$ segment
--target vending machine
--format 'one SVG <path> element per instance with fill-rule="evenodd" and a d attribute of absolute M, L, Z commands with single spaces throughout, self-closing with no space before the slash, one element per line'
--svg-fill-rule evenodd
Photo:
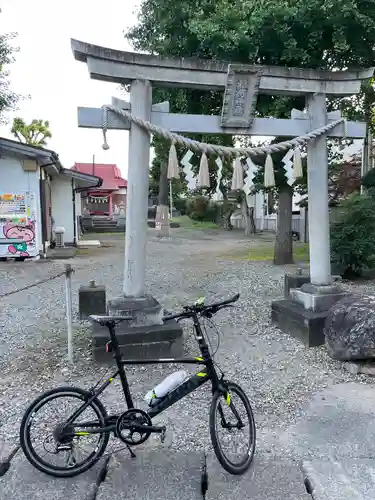
<path fill-rule="evenodd" d="M 34 257 L 38 256 L 37 240 L 36 236 L 39 222 L 37 219 L 36 202 L 36 194 L 32 192 L 21 192 L 17 193 L 0 193 L 0 257 Z"/>

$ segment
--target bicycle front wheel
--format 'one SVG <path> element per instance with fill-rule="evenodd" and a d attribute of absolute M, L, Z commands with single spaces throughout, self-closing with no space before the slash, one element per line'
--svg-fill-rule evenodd
<path fill-rule="evenodd" d="M 59 387 L 43 394 L 32 403 L 27 410 L 22 420 L 20 430 L 20 443 L 26 457 L 32 465 L 44 473 L 57 477 L 73 477 L 86 471 L 94 465 L 104 453 L 109 439 L 110 432 L 92 434 L 86 431 L 105 427 L 105 420 L 108 414 L 101 402 L 97 399 L 93 400 L 87 408 L 72 422 L 66 435 L 62 437 L 66 422 L 91 396 L 89 392 L 76 387 Z"/>
<path fill-rule="evenodd" d="M 231 382 L 223 382 L 227 393 L 215 392 L 211 403 L 209 424 L 210 428 L 211 439 L 215 453 L 220 463 L 226 471 L 231 474 L 238 475 L 242 474 L 250 467 L 255 451 L 256 434 L 255 421 L 249 400 L 242 388 L 236 384 Z M 239 438 L 237 443 L 235 438 Z"/>

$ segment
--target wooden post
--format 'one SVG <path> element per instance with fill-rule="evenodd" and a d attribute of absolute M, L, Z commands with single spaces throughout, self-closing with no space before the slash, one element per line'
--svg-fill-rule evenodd
<path fill-rule="evenodd" d="M 328 169 L 327 146 L 327 137 L 325 134 L 307 143 L 308 189 L 308 208 L 310 267 L 311 284 L 318 286 L 331 285 L 330 246 L 329 219 L 328 194 Z M 325 94 L 314 94 L 307 97 L 307 107 L 311 122 L 311 129 L 313 130 L 323 126 L 327 123 L 326 106 L 326 98 Z"/>
<path fill-rule="evenodd" d="M 150 139 L 149 133 L 132 123 L 130 131 L 129 142 L 128 186 L 127 193 L 126 220 L 125 247 L 125 267 L 123 288 L 125 296 L 136 297 L 143 297 L 145 290 L 145 269 L 147 234 L 148 188 L 149 183 Z M 134 80 L 131 86 L 131 108 L 134 115 L 146 120 L 150 120 L 152 100 L 152 88 L 150 82 L 143 80 Z"/>

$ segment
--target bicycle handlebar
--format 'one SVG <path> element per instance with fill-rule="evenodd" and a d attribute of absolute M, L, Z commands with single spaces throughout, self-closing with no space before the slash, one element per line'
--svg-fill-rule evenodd
<path fill-rule="evenodd" d="M 215 314 L 221 309 L 229 306 L 238 300 L 241 294 L 237 293 L 232 297 L 226 300 L 220 302 L 214 303 L 207 305 L 199 305 L 185 306 L 183 312 L 173 314 L 169 314 L 163 317 L 163 321 L 167 320 L 176 319 L 180 319 L 189 318 L 196 314 L 202 315 L 209 314 Z"/>

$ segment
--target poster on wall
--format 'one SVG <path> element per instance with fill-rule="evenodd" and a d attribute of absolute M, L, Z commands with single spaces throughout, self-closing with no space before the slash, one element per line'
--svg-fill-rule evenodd
<path fill-rule="evenodd" d="M 38 255 L 36 238 L 37 230 L 36 195 L 31 192 L 23 192 L 21 193 L 0 193 L 0 257 L 34 257 Z"/>

